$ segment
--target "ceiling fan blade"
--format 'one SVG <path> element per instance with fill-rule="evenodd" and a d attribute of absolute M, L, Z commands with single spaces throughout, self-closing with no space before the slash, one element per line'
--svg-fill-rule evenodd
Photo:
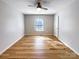
<path fill-rule="evenodd" d="M 35 1 L 29 1 L 32 3 L 27 6 L 29 7 L 35 7 L 37 4 L 38 0 L 33 0 Z"/>
<path fill-rule="evenodd" d="M 43 7 L 40 9 L 48 10 L 48 8 L 43 8 Z"/>
<path fill-rule="evenodd" d="M 28 5 L 28 7 L 35 7 L 35 5 Z"/>

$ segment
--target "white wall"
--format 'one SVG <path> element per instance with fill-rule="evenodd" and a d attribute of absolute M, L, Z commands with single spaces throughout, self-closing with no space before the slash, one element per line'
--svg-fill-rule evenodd
<path fill-rule="evenodd" d="M 0 55 L 2 53 L 15 42 L 23 36 L 24 34 L 23 20 L 23 15 L 18 11 L 14 8 L 8 5 L 0 0 Z"/>
<path fill-rule="evenodd" d="M 75 52 L 78 54 L 79 54 L 79 0 L 75 0 L 72 4 L 68 6 L 57 14 L 58 17 L 59 15 L 59 37 L 62 42 L 63 42 Z"/>
<path fill-rule="evenodd" d="M 53 35 L 54 33 L 54 15 L 25 15 L 24 19 L 25 17 L 25 35 Z M 44 31 L 40 32 L 35 31 L 34 26 L 34 20 L 38 19 L 38 17 L 43 19 L 44 21 L 44 25 L 45 23 L 44 27 Z"/>

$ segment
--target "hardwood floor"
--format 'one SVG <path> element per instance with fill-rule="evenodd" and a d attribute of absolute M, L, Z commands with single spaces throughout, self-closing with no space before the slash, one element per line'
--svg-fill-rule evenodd
<path fill-rule="evenodd" d="M 24 37 L 14 45 L 5 52 L 0 56 L 0 59 L 79 59 L 79 56 L 78 56 L 72 51 L 57 39 L 56 37 L 52 36 L 26 36 Z"/>

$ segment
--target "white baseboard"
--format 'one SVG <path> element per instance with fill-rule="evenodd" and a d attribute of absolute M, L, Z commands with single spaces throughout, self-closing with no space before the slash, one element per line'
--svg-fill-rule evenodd
<path fill-rule="evenodd" d="M 78 55 L 79 55 L 79 53 L 71 47 L 66 43 L 63 41 L 59 39 L 62 43 L 72 50 L 72 51 Z"/>
<path fill-rule="evenodd" d="M 15 41 L 7 47 L 2 51 L 0 52 L 0 56 L 2 54 L 8 49 L 12 46 L 24 36 L 23 34 L 21 37 L 20 37 Z"/>

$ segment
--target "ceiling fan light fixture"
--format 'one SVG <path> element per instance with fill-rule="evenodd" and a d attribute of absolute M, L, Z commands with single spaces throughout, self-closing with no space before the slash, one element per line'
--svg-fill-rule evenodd
<path fill-rule="evenodd" d="M 37 11 L 41 11 L 41 8 L 37 8 Z"/>

